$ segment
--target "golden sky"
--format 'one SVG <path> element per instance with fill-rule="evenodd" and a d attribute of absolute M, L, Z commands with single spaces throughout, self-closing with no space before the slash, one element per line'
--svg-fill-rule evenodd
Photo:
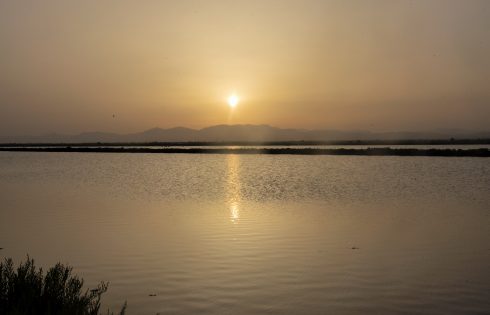
<path fill-rule="evenodd" d="M 54 132 L 69 133 L 92 131 L 135 132 L 158 126 L 163 128 L 181 126 L 197 128 L 224 123 L 268 124 L 280 127 L 319 129 L 361 129 L 377 131 L 452 128 L 488 130 L 490 117 L 490 1 L 459 0 L 309 1 L 268 0 L 254 1 L 39 1 L 1 0 L 0 8 L 0 135 L 37 134 Z M 225 101 L 233 91 L 239 96 L 240 102 L 232 112 Z"/>

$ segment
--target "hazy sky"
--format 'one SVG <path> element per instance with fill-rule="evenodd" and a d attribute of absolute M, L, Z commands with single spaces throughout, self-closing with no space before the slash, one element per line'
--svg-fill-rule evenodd
<path fill-rule="evenodd" d="M 488 131 L 490 123 L 490 1 L 449 0 L 323 1 L 252 0 L 242 1 L 45 1 L 0 0 L 0 135 L 37 134 L 54 132 L 67 133 L 94 131 L 134 132 L 154 127 L 188 126 L 196 128 L 225 123 L 271 124 L 277 127 L 387 130 L 424 130 L 442 128 L 459 128 Z M 226 98 L 234 90 L 242 100 L 232 113 L 226 103 Z"/>

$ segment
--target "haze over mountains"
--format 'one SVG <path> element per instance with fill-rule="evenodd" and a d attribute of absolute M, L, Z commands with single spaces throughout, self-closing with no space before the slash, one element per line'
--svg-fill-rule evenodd
<path fill-rule="evenodd" d="M 442 130 L 431 132 L 381 132 L 359 131 L 319 130 L 293 129 L 285 129 L 264 125 L 217 125 L 201 129 L 193 129 L 182 127 L 177 127 L 168 129 L 154 128 L 139 133 L 121 134 L 102 132 L 88 132 L 75 135 L 53 134 L 38 136 L 0 137 L 0 143 L 84 143 L 107 142 L 231 142 L 235 141 L 240 142 L 300 141 L 334 141 L 357 140 L 381 140 L 434 139 L 475 139 L 490 138 L 490 131 L 482 132 L 472 132 L 460 130 Z"/>

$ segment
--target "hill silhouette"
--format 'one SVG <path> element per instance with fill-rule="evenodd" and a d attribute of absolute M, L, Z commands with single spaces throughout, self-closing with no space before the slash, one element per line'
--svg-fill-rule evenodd
<path fill-rule="evenodd" d="M 37 136 L 0 137 L 0 143 L 74 143 L 119 142 L 123 143 L 134 142 L 263 142 L 286 141 L 313 141 L 386 140 L 449 139 L 477 139 L 490 138 L 490 132 L 472 132 L 457 130 L 443 130 L 431 132 L 382 132 L 358 131 L 343 131 L 326 129 L 320 130 L 294 129 L 284 129 L 266 125 L 217 125 L 199 129 L 194 129 L 182 127 L 177 127 L 166 129 L 154 128 L 138 133 L 121 134 L 104 132 L 87 132 L 74 135 L 52 134 Z"/>

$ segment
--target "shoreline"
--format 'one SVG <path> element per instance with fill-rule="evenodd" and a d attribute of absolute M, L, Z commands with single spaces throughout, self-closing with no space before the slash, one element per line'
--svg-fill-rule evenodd
<path fill-rule="evenodd" d="M 147 142 L 143 141 L 127 142 L 57 142 L 53 143 L 47 142 L 28 143 L 30 142 L 20 143 L 11 142 L 9 143 L 0 143 L 0 147 L 66 147 L 70 146 L 77 147 L 95 147 L 146 146 L 186 146 L 190 147 L 195 146 L 240 146 L 244 147 L 249 146 L 303 146 L 307 145 L 311 146 L 328 145 L 341 146 L 345 145 L 350 146 L 387 145 L 385 146 L 396 145 L 432 145 L 436 146 L 447 145 L 490 145 L 490 138 L 481 138 L 477 139 L 417 139 L 395 140 L 348 140 L 326 141 L 306 141 L 302 140 L 282 141 L 155 141 Z"/>
<path fill-rule="evenodd" d="M 136 148 L 110 147 L 99 148 L 79 147 L 67 147 L 28 147 L 4 147 L 0 148 L 0 152 L 63 152 L 86 153 L 137 153 L 182 154 L 249 154 L 294 155 L 332 155 L 355 156 L 418 156 L 451 157 L 490 157 L 490 150 L 486 148 L 474 149 L 413 149 L 407 148 L 395 149 L 387 147 L 383 148 L 351 149 L 340 148 L 336 149 L 300 148 L 266 148 L 262 149 L 252 148 L 239 148 L 235 149 L 229 148 L 218 149 L 214 148 Z"/>

